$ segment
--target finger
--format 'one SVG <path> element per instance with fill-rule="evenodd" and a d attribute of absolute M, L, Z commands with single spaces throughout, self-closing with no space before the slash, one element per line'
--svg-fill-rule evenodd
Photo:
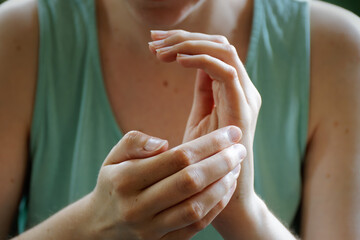
<path fill-rule="evenodd" d="M 170 46 L 189 40 L 205 40 L 219 43 L 228 44 L 229 44 L 229 42 L 226 37 L 219 35 L 212 35 L 199 33 L 195 33 L 189 32 L 182 30 L 173 30 L 169 31 L 151 31 L 151 36 L 154 41 L 150 42 L 149 41 L 149 46 L 150 50 L 154 53 L 156 53 L 156 49 L 164 47 Z"/>
<path fill-rule="evenodd" d="M 181 217 L 181 212 L 173 214 L 171 221 L 175 227 L 171 227 L 177 229 L 168 233 L 161 238 L 161 240 L 180 239 L 187 239 L 192 237 L 209 225 L 214 219 L 227 205 L 235 191 L 236 187 L 236 180 L 227 192 L 224 192 L 224 195 L 222 195 L 221 200 L 216 203 L 207 213 L 204 217 L 199 220 L 187 225 L 182 223 L 183 227 L 181 229 L 176 225 L 182 221 L 184 217 Z M 189 216 L 185 217 L 185 219 L 191 217 L 191 213 Z M 204 197 L 212 197 L 211 195 Z M 167 214 L 165 212 L 161 214 Z M 206 199 L 205 201 L 210 201 Z M 175 222 L 178 220 L 180 222 Z"/>
<path fill-rule="evenodd" d="M 218 116 L 228 116 L 227 122 L 219 122 L 220 126 L 234 124 L 242 120 L 239 118 L 238 111 L 234 111 L 234 109 L 240 109 L 245 110 L 246 106 L 242 103 L 248 103 L 248 100 L 239 82 L 236 69 L 233 67 L 215 58 L 208 55 L 188 55 L 178 54 L 178 62 L 183 66 L 189 68 L 197 68 L 203 70 L 206 74 L 197 78 L 195 90 L 194 103 L 189 120 L 190 124 L 197 124 L 205 117 L 203 116 L 210 113 L 208 112 L 204 112 L 210 110 L 207 102 L 210 97 L 213 97 L 215 105 L 219 108 L 216 109 Z M 206 84 L 210 85 L 213 80 L 217 82 L 211 84 L 212 92 L 209 97 L 210 93 L 202 90 Z"/>
<path fill-rule="evenodd" d="M 232 126 L 228 126 L 217 130 L 199 138 L 186 143 L 153 157 L 139 161 L 133 161 L 132 164 L 127 164 L 121 167 L 124 167 L 128 168 L 122 170 L 122 178 L 126 179 L 128 184 L 131 184 L 132 187 L 139 190 L 144 189 L 162 180 L 186 167 L 198 162 L 213 155 L 234 144 L 239 142 L 241 138 L 241 131 L 238 127 Z"/>
<path fill-rule="evenodd" d="M 178 54 L 177 61 L 183 66 L 187 68 L 196 68 L 201 69 L 205 72 L 210 76 L 211 80 L 217 81 L 224 84 L 226 92 L 225 96 L 229 97 L 228 103 L 238 104 L 240 100 L 241 101 L 247 100 L 245 94 L 239 82 L 239 78 L 237 74 L 237 70 L 232 66 L 212 56 L 205 54 L 196 55 L 192 55 Z M 203 87 L 207 83 L 201 82 L 198 87 Z M 202 81 L 205 81 L 209 79 L 202 79 Z M 195 90 L 201 91 L 201 89 L 197 89 Z"/>
<path fill-rule="evenodd" d="M 187 124 L 187 128 L 194 126 L 198 126 L 199 122 L 206 118 L 210 114 L 211 114 L 215 106 L 214 97 L 213 98 L 212 80 L 206 72 L 201 69 L 197 70 L 197 75 L 195 84 L 194 97 L 192 107 Z M 217 129 L 218 125 L 217 126 L 217 121 L 210 121 L 215 126 L 210 126 L 210 131 Z M 209 118 L 214 117 L 215 113 Z M 215 116 L 214 120 L 218 119 Z"/>
<path fill-rule="evenodd" d="M 140 195 L 139 203 L 144 209 L 148 209 L 149 214 L 155 214 L 161 211 L 177 204 L 202 191 L 212 184 L 225 176 L 235 169 L 246 156 L 246 152 L 245 147 L 239 144 L 236 144 L 204 160 L 192 165 L 146 189 Z M 169 189 L 172 189 L 172 195 L 168 193 Z"/>
<path fill-rule="evenodd" d="M 195 55 L 204 54 L 209 55 L 222 61 L 232 66 L 234 66 L 237 71 L 239 79 L 241 85 L 244 89 L 246 93 L 251 90 L 254 86 L 251 81 L 247 73 L 245 68 L 238 55 L 236 48 L 230 44 L 226 44 L 220 43 L 204 40 L 188 40 L 174 45 L 156 49 L 157 53 L 157 57 L 162 61 L 169 62 L 175 61 L 178 53 L 182 54 L 191 55 Z"/>
<path fill-rule="evenodd" d="M 112 149 L 104 161 L 104 165 L 116 164 L 128 160 L 140 158 L 145 158 L 157 155 L 158 154 L 167 150 L 168 146 L 168 141 L 164 140 L 147 135 L 138 131 L 130 131 L 124 136 L 122 138 Z"/>

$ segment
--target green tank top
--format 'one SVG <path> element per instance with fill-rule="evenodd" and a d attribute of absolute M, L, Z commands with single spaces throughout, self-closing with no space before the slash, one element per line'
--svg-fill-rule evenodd
<path fill-rule="evenodd" d="M 25 200 L 20 208 L 19 219 L 20 231 L 33 226 L 44 220 L 61 209 L 92 191 L 96 184 L 98 172 L 103 161 L 110 150 L 123 135 L 117 124 L 111 109 L 104 85 L 100 62 L 96 23 L 95 5 L 94 0 L 38 0 L 38 7 L 40 27 L 40 41 L 37 89 L 30 139 L 30 163 L 29 185 Z M 273 213 L 287 226 L 291 225 L 299 208 L 301 197 L 301 174 L 302 160 L 305 154 L 308 116 L 309 90 L 309 55 L 310 47 L 308 2 L 299 0 L 255 0 L 253 24 L 246 68 L 252 80 L 262 96 L 263 104 L 259 115 L 254 145 L 255 189 Z M 194 239 L 213 240 L 222 238 L 213 227 L 209 226 L 194 237 Z"/>

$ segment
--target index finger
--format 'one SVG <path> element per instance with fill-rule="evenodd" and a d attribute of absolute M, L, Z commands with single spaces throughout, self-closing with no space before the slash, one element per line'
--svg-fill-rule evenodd
<path fill-rule="evenodd" d="M 233 126 L 228 126 L 223 128 L 219 129 L 201 137 L 171 149 L 156 156 L 138 161 L 135 172 L 128 172 L 128 176 L 123 176 L 127 178 L 136 189 L 143 189 L 150 186 L 159 181 L 175 173 L 188 166 L 198 162 L 215 154 L 241 141 L 242 133 L 239 127 Z M 139 181 L 139 176 L 141 176 L 141 181 Z"/>

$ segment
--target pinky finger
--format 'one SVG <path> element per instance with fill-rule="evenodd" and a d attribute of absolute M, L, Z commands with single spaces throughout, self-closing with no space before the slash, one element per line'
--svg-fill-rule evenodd
<path fill-rule="evenodd" d="M 169 240 L 186 239 L 190 239 L 194 236 L 199 232 L 208 226 L 222 210 L 226 207 L 230 200 L 236 188 L 236 182 L 235 182 L 228 192 L 218 204 L 201 220 L 186 227 L 169 233 L 162 237 L 161 240 Z"/>

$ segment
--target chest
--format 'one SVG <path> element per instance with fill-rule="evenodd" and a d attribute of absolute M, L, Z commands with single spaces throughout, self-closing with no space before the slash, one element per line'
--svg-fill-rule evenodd
<path fill-rule="evenodd" d="M 114 117 L 120 129 L 125 133 L 131 130 L 138 130 L 150 135 L 169 140 L 170 146 L 175 146 L 181 143 L 187 120 L 192 104 L 196 70 L 191 70 L 182 68 L 176 63 L 161 63 L 150 53 L 146 58 L 135 56 L 125 49 L 116 52 L 120 52 L 123 54 L 113 54 L 115 51 L 110 51 L 109 46 L 102 46 L 102 66 L 105 86 Z"/>

